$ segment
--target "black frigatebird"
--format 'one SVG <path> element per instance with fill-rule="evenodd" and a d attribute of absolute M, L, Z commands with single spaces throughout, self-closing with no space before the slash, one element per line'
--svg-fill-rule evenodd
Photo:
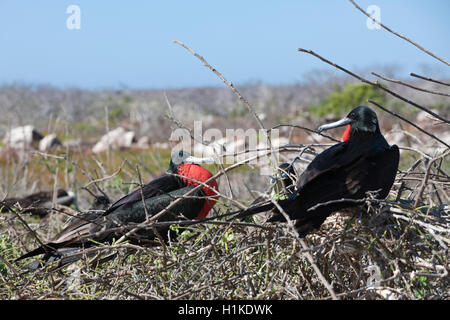
<path fill-rule="evenodd" d="M 212 173 L 198 164 L 205 162 L 214 162 L 213 158 L 197 158 L 184 151 L 177 151 L 172 155 L 170 165 L 167 173 L 125 196 L 113 204 L 103 213 L 88 213 L 75 217 L 66 228 L 59 233 L 52 241 L 20 257 L 16 261 L 41 254 L 45 254 L 42 260 L 46 261 L 61 260 L 59 267 L 77 260 L 80 258 L 63 260 L 65 253 L 72 253 L 80 248 L 90 247 L 96 242 L 107 243 L 124 235 L 132 229 L 134 224 L 145 222 L 147 217 L 151 217 L 167 207 L 174 201 L 191 191 L 191 193 L 171 207 L 158 221 L 170 221 L 179 220 L 181 216 L 188 219 L 200 219 L 205 217 L 218 199 L 218 186 L 216 180 L 211 180 L 201 188 L 196 186 L 205 182 L 212 177 Z M 133 243 L 144 243 L 152 242 L 157 235 L 152 228 L 138 230 L 127 238 Z M 168 233 L 169 226 L 156 228 L 159 235 L 163 237 Z M 41 264 L 37 261 L 29 263 L 28 268 L 38 268 Z"/>
<path fill-rule="evenodd" d="M 53 191 L 39 191 L 41 192 L 33 193 L 21 198 L 15 197 L 8 198 L 0 202 L 0 212 L 7 212 L 17 204 L 22 209 L 19 213 L 28 213 L 40 215 L 42 216 L 47 214 L 50 210 L 53 204 Z M 76 197 L 73 192 L 62 189 L 58 189 L 56 193 L 55 204 L 67 206 L 74 204 L 76 205 Z"/>
<path fill-rule="evenodd" d="M 343 199 L 364 199 L 369 191 L 376 192 L 375 198 L 382 199 L 387 197 L 395 179 L 399 161 L 399 150 L 396 145 L 390 146 L 381 133 L 376 113 L 366 106 L 359 106 L 351 111 L 344 119 L 318 128 L 319 132 L 342 126 L 347 126 L 342 142 L 334 145 L 325 150 L 317 156 L 313 160 L 299 177 L 295 192 L 287 199 L 278 201 L 278 203 L 291 220 L 295 220 L 295 225 L 299 235 L 303 237 L 308 233 L 318 228 L 331 213 L 346 208 L 359 205 L 353 201 L 336 201 Z M 285 219 L 282 213 L 271 202 L 255 206 L 251 206 L 237 216 L 242 217 L 265 211 L 272 210 L 273 215 L 269 221 L 284 221 Z M 323 206 L 319 204 L 329 203 Z"/>

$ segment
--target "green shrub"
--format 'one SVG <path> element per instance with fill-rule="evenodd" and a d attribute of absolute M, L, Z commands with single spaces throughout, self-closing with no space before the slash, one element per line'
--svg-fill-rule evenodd
<path fill-rule="evenodd" d="M 13 245 L 7 235 L 0 235 L 0 255 L 6 259 L 10 259 L 12 254 L 14 250 Z M 4 276 L 8 275 L 8 269 L 7 265 L 0 261 L 0 273 Z"/>
<path fill-rule="evenodd" d="M 322 99 L 318 105 L 311 105 L 308 109 L 311 113 L 321 117 L 330 114 L 338 116 L 346 115 L 350 110 L 360 105 L 367 105 L 367 99 L 373 100 L 383 105 L 386 101 L 385 93 L 381 90 L 368 84 L 360 83 L 355 84 L 348 84 L 345 88 L 339 87 L 329 95 Z"/>
<path fill-rule="evenodd" d="M 438 101 L 430 108 L 435 109 L 436 109 L 440 111 L 446 111 L 450 110 L 450 103 L 446 101 Z"/>
<path fill-rule="evenodd" d="M 125 109 L 123 107 L 117 106 L 113 108 L 112 108 L 109 113 L 109 120 L 113 123 L 115 123 L 125 117 L 127 113 Z"/>

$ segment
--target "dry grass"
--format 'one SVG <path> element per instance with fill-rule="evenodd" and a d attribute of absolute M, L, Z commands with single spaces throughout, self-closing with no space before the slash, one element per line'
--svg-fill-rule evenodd
<path fill-rule="evenodd" d="M 380 203 L 368 200 L 361 215 L 359 210 L 337 213 L 329 217 L 319 231 L 306 237 L 303 247 L 285 224 L 264 224 L 264 217 L 255 217 L 253 221 L 227 223 L 215 222 L 188 227 L 172 226 L 182 236 L 166 245 L 148 248 L 125 243 L 100 246 L 93 248 L 97 255 L 61 270 L 44 269 L 32 272 L 23 270 L 12 260 L 37 245 L 34 234 L 29 231 L 28 226 L 44 241 L 49 239 L 61 229 L 68 218 L 59 209 L 42 219 L 17 213 L 3 214 L 1 220 L 0 298 L 5 299 L 331 299 L 331 294 L 304 254 L 309 254 L 336 296 L 343 299 L 449 299 L 448 271 L 449 219 L 449 205 L 441 200 L 448 199 L 449 178 L 442 170 L 442 162 L 430 167 L 431 177 L 426 184 L 419 207 L 413 208 L 428 167 L 416 164 L 399 173 L 389 201 Z M 266 187 L 265 179 L 254 181 L 255 169 L 229 171 L 227 180 L 220 178 L 222 191 L 228 182 L 243 203 L 252 198 L 246 189 L 254 190 Z M 122 189 L 113 183 L 115 176 L 100 182 L 98 186 L 108 194 L 119 196 L 127 191 L 129 184 L 122 185 Z M 215 208 L 220 214 L 231 208 L 230 201 L 223 200 Z M 116 164 L 104 171 L 104 176 L 109 176 L 121 165 Z M 137 174 L 130 169 L 130 177 L 122 181 L 137 182 Z M 89 177 L 73 173 L 76 178 L 88 183 Z M 147 166 L 157 166 L 157 160 L 147 160 Z M 100 264 L 95 263 L 110 255 L 115 257 Z M 395 202 L 400 186 L 402 200 Z M 85 171 L 80 167 L 74 166 L 73 171 Z M 46 163 L 33 164 L 44 169 Z"/>
<path fill-rule="evenodd" d="M 422 147 L 402 146 L 400 169 L 388 199 L 381 202 L 367 197 L 363 209 L 332 214 L 317 233 L 310 234 L 303 240 L 296 237 L 292 229 L 285 224 L 266 224 L 262 215 L 245 222 L 216 221 L 188 227 L 173 224 L 172 229 L 180 234 L 177 240 L 152 247 L 142 247 L 125 242 L 99 245 L 84 251 L 90 256 L 66 268 L 57 270 L 51 267 L 35 271 L 25 271 L 13 260 L 37 245 L 37 238 L 47 241 L 59 231 L 74 212 L 69 208 L 54 208 L 50 214 L 41 219 L 21 214 L 20 210 L 0 216 L 0 299 L 450 299 L 448 247 L 450 243 L 449 206 L 450 165 L 448 144 L 442 142 L 431 151 Z M 65 186 L 79 191 L 79 199 L 86 208 L 90 197 L 81 191 L 88 186 L 93 193 L 104 192 L 115 199 L 133 189 L 139 182 L 136 164 L 148 181 L 154 173 L 166 169 L 168 156 L 153 150 L 145 153 L 128 153 L 114 152 L 106 159 L 73 152 L 59 154 L 57 158 L 40 155 L 36 158 L 18 159 L 6 157 L 1 175 L 3 191 L 32 191 L 38 182 L 47 187 Z M 257 173 L 258 168 L 244 166 L 233 170 L 216 167 L 222 198 L 213 210 L 218 214 L 235 209 L 235 203 L 247 204 L 259 193 L 267 193 L 268 181 Z M 178 42 L 211 69 L 237 96 L 260 127 L 265 126 L 250 104 L 231 83 L 202 57 L 183 44 Z M 376 86 L 408 104 L 432 114 L 427 108 L 405 99 L 400 95 L 343 68 L 311 51 L 299 49 L 315 56 L 365 83 Z M 320 153 L 320 147 L 296 143 L 297 151 L 314 150 Z M 431 139 L 442 137 L 439 129 L 432 131 L 420 128 Z M 311 128 L 305 132 L 314 141 L 318 137 Z M 444 119 L 440 126 L 444 133 L 448 127 L 448 120 Z M 290 135 L 292 143 L 296 135 Z M 398 120 L 394 114 L 391 119 Z"/>

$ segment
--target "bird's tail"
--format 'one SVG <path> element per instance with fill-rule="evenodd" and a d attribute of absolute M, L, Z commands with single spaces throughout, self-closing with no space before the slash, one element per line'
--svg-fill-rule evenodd
<path fill-rule="evenodd" d="M 243 209 L 238 210 L 224 214 L 211 217 L 193 222 L 192 224 L 198 224 L 203 222 L 208 221 L 224 218 L 229 218 L 226 220 L 230 221 L 234 219 L 241 219 L 260 213 L 273 210 L 274 212 L 278 212 L 278 209 L 272 201 L 263 201 L 265 202 L 260 202 L 252 204 L 249 208 Z M 283 200 L 277 200 L 278 205 L 284 208 L 291 200 L 290 198 Z"/>
<path fill-rule="evenodd" d="M 43 257 L 26 264 L 23 268 L 30 270 L 36 270 L 57 262 L 56 269 L 58 269 L 68 265 L 74 263 L 79 260 L 84 256 L 90 257 L 96 253 L 94 252 L 84 254 L 81 252 L 84 248 L 76 247 L 64 247 L 51 251 L 45 251 L 42 246 L 22 256 L 14 261 L 19 261 L 23 259 L 45 253 Z"/>
<path fill-rule="evenodd" d="M 56 268 L 60 268 L 67 265 L 75 262 L 80 259 L 80 255 L 70 255 L 80 250 L 80 248 L 62 248 L 55 251 L 47 253 L 40 259 L 35 260 L 23 266 L 23 269 L 32 270 L 36 270 L 44 267 L 48 265 L 52 264 L 57 261 Z M 25 257 L 23 256 L 16 260 L 16 261 L 20 259 Z"/>
<path fill-rule="evenodd" d="M 233 216 L 232 219 L 241 219 L 260 213 L 264 212 L 269 211 L 275 208 L 275 205 L 271 202 L 265 202 L 263 203 L 259 203 L 255 205 L 251 206 L 246 209 L 235 211 Z"/>
<path fill-rule="evenodd" d="M 56 244 L 48 243 L 49 244 L 44 244 L 41 246 L 21 256 L 14 261 L 16 262 L 31 257 L 42 254 L 50 254 L 56 251 L 58 247 Z"/>

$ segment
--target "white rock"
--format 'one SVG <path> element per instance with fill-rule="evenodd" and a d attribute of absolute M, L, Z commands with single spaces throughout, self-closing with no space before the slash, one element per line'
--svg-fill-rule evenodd
<path fill-rule="evenodd" d="M 392 129 L 388 132 L 384 134 L 384 136 L 387 142 L 391 145 L 395 144 L 398 145 L 404 145 L 406 140 L 406 138 L 405 134 L 402 130 L 399 125 L 395 124 Z"/>
<path fill-rule="evenodd" d="M 305 142 L 307 144 L 317 144 L 328 143 L 332 142 L 331 140 L 327 138 L 317 134 L 309 134 L 306 139 Z"/>
<path fill-rule="evenodd" d="M 200 157 L 207 157 L 222 156 L 224 153 L 223 145 L 218 142 L 214 142 L 208 145 L 205 145 L 201 143 L 196 143 L 194 146 L 194 155 Z"/>
<path fill-rule="evenodd" d="M 435 118 L 434 116 L 422 110 L 423 111 L 418 112 L 416 116 L 416 120 L 417 122 L 426 124 L 432 123 Z M 436 114 L 438 114 L 440 113 L 436 110 L 434 109 L 430 110 Z"/>
<path fill-rule="evenodd" d="M 163 149 L 167 150 L 171 149 L 171 145 L 169 143 L 163 142 L 157 142 L 153 144 L 152 143 L 152 147 L 159 149 Z"/>
<path fill-rule="evenodd" d="M 63 142 L 63 146 L 69 148 L 79 148 L 82 144 L 82 143 L 81 139 L 68 139 L 70 140 L 66 140 Z"/>
<path fill-rule="evenodd" d="M 235 161 L 239 161 L 249 156 L 243 154 L 247 146 L 248 148 L 255 149 L 257 145 L 251 146 L 247 144 L 257 144 L 257 136 L 251 137 L 246 137 L 232 136 L 230 137 L 225 137 L 217 140 L 211 143 L 207 144 L 196 143 L 194 147 L 195 154 L 198 156 L 207 157 L 212 157 L 217 156 L 230 158 L 231 157 L 235 158 Z M 229 162 L 230 160 L 228 158 L 227 163 L 231 164 L 236 162 Z"/>
<path fill-rule="evenodd" d="M 43 138 L 42 134 L 35 129 L 32 125 L 25 125 L 27 126 L 17 127 L 6 133 L 6 134 L 3 140 L 3 144 L 8 147 L 14 149 L 31 149 L 33 142 L 37 142 Z"/>
<path fill-rule="evenodd" d="M 91 150 L 95 153 L 100 153 L 105 151 L 109 148 L 114 150 L 127 148 L 131 147 L 132 143 L 136 141 L 135 134 L 133 131 L 126 131 L 124 128 L 120 127 L 108 132 L 100 140 Z"/>
<path fill-rule="evenodd" d="M 150 146 L 150 138 L 147 136 L 141 136 L 143 137 L 139 138 L 135 146 L 141 149 L 148 149 Z"/>
<path fill-rule="evenodd" d="M 245 138 L 237 138 L 237 139 L 233 141 L 229 141 L 225 146 L 226 152 L 226 154 L 233 154 L 237 152 L 241 152 L 241 151 L 245 150 L 246 143 Z"/>
<path fill-rule="evenodd" d="M 394 292 L 388 289 L 378 289 L 374 291 L 386 300 L 397 300 L 399 299 L 397 294 Z"/>
<path fill-rule="evenodd" d="M 285 137 L 279 137 L 279 138 L 271 140 L 272 146 L 273 147 L 279 147 L 284 146 L 289 144 L 289 139 Z"/>

